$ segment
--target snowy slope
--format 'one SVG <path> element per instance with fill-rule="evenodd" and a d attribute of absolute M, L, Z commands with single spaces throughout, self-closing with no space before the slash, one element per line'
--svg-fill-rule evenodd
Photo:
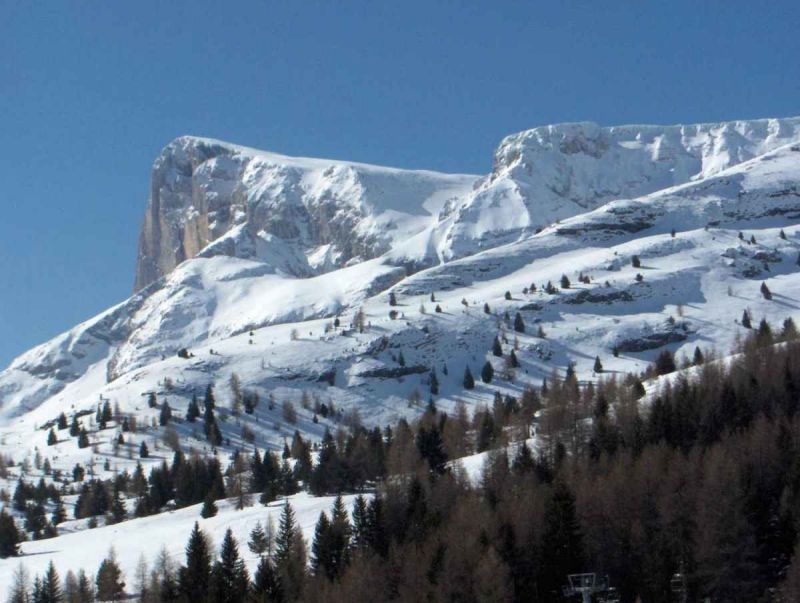
<path fill-rule="evenodd" d="M 391 239 L 388 250 L 374 258 L 324 270 L 301 241 L 280 237 L 247 212 L 210 244 L 123 303 L 21 356 L 0 374 L 0 450 L 21 460 L 46 443 L 40 426 L 64 412 L 94 409 L 101 398 L 113 401 L 124 412 L 151 421 L 157 414 L 144 403 L 148 391 L 168 401 L 180 418 L 191 396 L 216 383 L 224 433 L 234 447 L 242 444 L 242 427 L 254 432 L 257 445 L 276 447 L 297 428 L 314 439 L 355 411 L 368 424 L 383 424 L 421 411 L 407 402 L 416 390 L 425 400 L 432 367 L 442 385 L 438 405 L 448 410 L 461 398 L 472 406 L 490 400 L 495 390 L 517 395 L 527 381 L 536 382 L 573 362 L 581 379 L 591 379 L 595 355 L 609 371 L 641 370 L 664 346 L 689 355 L 697 344 L 728 350 L 742 330 L 737 322 L 745 308 L 774 322 L 797 313 L 800 294 L 798 219 L 800 215 L 800 145 L 774 146 L 796 135 L 798 119 L 733 123 L 714 126 L 593 128 L 585 124 L 538 129 L 508 138 L 498 152 L 509 167 L 511 143 L 520 145 L 521 158 L 535 145 L 539 163 L 570 161 L 570 209 L 539 232 L 525 232 L 504 245 L 476 235 L 468 256 L 448 261 L 446 225 L 459 221 L 444 201 L 451 193 L 468 203 L 474 192 L 456 192 L 471 179 L 311 160 L 296 160 L 199 139 L 180 139 L 172 145 L 225 158 L 246 172 L 257 164 L 280 165 L 322 178 L 332 164 L 357 174 L 384 195 L 353 196 L 353 207 L 369 198 L 369 229 L 375 228 L 380 214 L 403 211 L 408 236 Z M 508 378 L 464 392 L 461 383 L 465 365 L 476 374 L 488 359 L 501 376 L 504 363 L 487 352 L 494 335 L 506 332 L 507 348 L 516 341 L 521 367 Z M 253 416 L 232 416 L 229 392 L 225 385 L 233 372 L 263 400 Z M 72 441 L 59 444 L 59 463 L 68 468 L 88 454 L 110 455 L 111 435 L 101 436 L 93 452 L 75 450 Z M 301 408 L 303 394 L 314 402 L 333 402 L 343 413 L 313 423 L 313 407 Z M 190 425 L 177 423 L 187 447 L 203 452 L 205 443 Z M 499 166 L 481 186 L 485 188 L 522 169 L 520 162 L 504 172 Z M 280 404 L 287 399 L 298 407 L 298 424 L 283 421 Z M 515 334 L 503 314 L 522 314 L 527 332 Z M 563 273 L 573 284 L 551 296 L 541 290 L 549 280 L 558 287 Z M 491 211 L 507 212 L 509 225 L 516 204 L 497 200 Z M 363 311 L 367 328 L 361 334 L 350 325 L 357 310 Z M 398 294 L 395 320 L 389 317 L 388 290 Z M 775 296 L 770 302 L 758 294 L 761 281 L 767 281 Z M 202 196 L 223 203 L 217 181 Z M 219 173 L 206 159 L 191 174 Z M 418 192 L 408 204 L 399 190 Z M 589 285 L 578 281 L 579 272 L 592 276 Z M 156 442 L 161 435 L 155 430 L 142 436 Z M 641 257 L 641 269 L 630 266 L 633 255 Z M 300 205 L 322 197 L 300 196 Z M 605 199 L 620 194 L 637 195 L 626 199 Z M 186 359 L 177 357 L 182 348 L 192 355 Z M 538 291 L 522 293 L 534 283 Z"/>

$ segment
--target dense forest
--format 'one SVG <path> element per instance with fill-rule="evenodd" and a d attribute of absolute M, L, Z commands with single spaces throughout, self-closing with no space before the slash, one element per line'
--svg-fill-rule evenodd
<path fill-rule="evenodd" d="M 581 383 L 572 371 L 551 377 L 539 388 L 528 387 L 519 398 L 496 396 L 493 406 L 468 414 L 463 404 L 452 415 L 440 412 L 432 398 L 420 420 L 372 431 L 356 425 L 326 436 L 316 450 L 297 434 L 281 455 L 237 452 L 224 475 L 216 461 L 175 455 L 173 463 L 153 470 L 149 477 L 120 475 L 115 483 L 85 482 L 76 514 L 103 514 L 120 521 L 128 511 L 117 502 L 119 491 L 136 495 L 135 515 L 156 513 L 169 504 L 184 506 L 204 501 L 203 516 L 214 514 L 214 499 L 236 496 L 241 506 L 272 501 L 305 487 L 316 494 L 362 491 L 349 513 L 338 498 L 330 512 L 320 516 L 308 556 L 289 503 L 285 503 L 280 524 L 252 534 L 248 547 L 262 557 L 257 573 L 250 577 L 241 559 L 236 540 L 228 533 L 218 553 L 198 527 L 188 537 L 185 560 L 161 560 L 139 580 L 128 577 L 127 591 L 140 593 L 143 601 L 543 601 L 563 601 L 562 588 L 569 573 L 590 572 L 606 575 L 625 601 L 677 602 L 675 575 L 687 601 L 800 601 L 800 557 L 797 553 L 800 504 L 800 344 L 794 324 L 789 319 L 776 331 L 763 320 L 730 358 L 716 359 L 713 352 L 697 350 L 692 359 L 676 359 L 665 351 L 646 374 Z M 115 600 L 125 588 L 112 556 L 93 577 L 68 575 L 62 585 L 56 567 L 35 581 L 33 602 Z M 487 451 L 483 474 L 476 484 L 451 459 Z M 14 554 L 18 534 L 11 517 L 0 516 L 0 540 L 6 554 Z M 54 496 L 22 482 L 13 500 L 24 509 L 28 498 Z M 645 403 L 643 380 L 662 378 Z M 23 601 L 22 578 L 10 601 Z M 536 433 L 537 452 L 525 442 Z"/>

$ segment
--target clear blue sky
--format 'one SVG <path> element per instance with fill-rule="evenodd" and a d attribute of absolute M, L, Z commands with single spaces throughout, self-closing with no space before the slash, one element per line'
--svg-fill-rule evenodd
<path fill-rule="evenodd" d="M 130 295 L 138 232 L 146 201 L 150 164 L 162 146 L 179 134 L 205 135 L 289 154 L 340 158 L 405 167 L 486 173 L 495 144 L 508 133 L 547 123 L 581 120 L 610 124 L 639 122 L 672 123 L 800 114 L 800 3 L 795 1 L 543 2 L 203 2 L 117 2 L 0 0 L 0 355 L 1 366 L 21 352 Z"/>

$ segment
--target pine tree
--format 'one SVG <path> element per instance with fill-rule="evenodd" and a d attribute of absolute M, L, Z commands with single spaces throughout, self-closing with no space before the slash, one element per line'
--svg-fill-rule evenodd
<path fill-rule="evenodd" d="M 641 263 L 640 258 L 638 255 L 633 255 L 631 259 L 631 263 L 632 267 L 636 268 L 640 268 L 641 267 Z"/>
<path fill-rule="evenodd" d="M 555 484 L 552 494 L 546 506 L 544 518 L 544 531 L 542 535 L 542 550 L 546 552 L 542 559 L 541 579 L 542 585 L 541 592 L 548 593 L 559 590 L 566 575 L 581 571 L 583 558 L 582 537 L 575 507 L 575 497 L 563 480 L 559 479 Z"/>
<path fill-rule="evenodd" d="M 204 500 L 203 506 L 201 510 L 201 517 L 206 518 L 214 517 L 217 513 L 218 509 L 211 494 L 209 493 Z"/>
<path fill-rule="evenodd" d="M 59 415 L 57 422 L 57 426 L 58 430 L 60 430 L 67 429 L 68 425 L 68 423 L 66 415 L 62 412 Z"/>
<path fill-rule="evenodd" d="M 492 352 L 494 356 L 498 357 L 502 357 L 503 355 L 502 347 L 500 343 L 499 338 L 495 336 L 493 341 L 492 348 Z"/>
<path fill-rule="evenodd" d="M 431 395 L 435 396 L 439 394 L 439 384 L 437 374 L 434 366 L 430 372 L 430 380 L 429 384 L 430 390 Z"/>
<path fill-rule="evenodd" d="M 114 524 L 125 520 L 127 516 L 127 510 L 119 488 L 115 484 L 113 492 L 110 510 L 110 520 L 108 523 Z"/>
<path fill-rule="evenodd" d="M 97 574 L 95 582 L 96 586 L 97 598 L 101 601 L 119 601 L 123 598 L 125 585 L 122 572 L 117 562 L 115 553 L 112 547 L 109 553 L 108 557 L 101 562 Z"/>
<path fill-rule="evenodd" d="M 474 389 L 475 383 L 474 378 L 470 370 L 469 365 L 465 369 L 463 380 L 463 387 L 466 389 Z"/>
<path fill-rule="evenodd" d="M 772 295 L 770 290 L 766 284 L 765 282 L 762 282 L 760 289 L 760 291 L 765 300 L 770 300 L 772 299 Z"/>
<path fill-rule="evenodd" d="M 186 565 L 180 568 L 178 590 L 185 601 L 204 601 L 210 580 L 211 570 L 211 554 L 208 539 L 200 529 L 199 524 L 195 521 L 186 549 Z"/>
<path fill-rule="evenodd" d="M 494 370 L 490 362 L 486 361 L 482 368 L 481 373 L 481 378 L 484 383 L 491 383 L 494 375 Z"/>
<path fill-rule="evenodd" d="M 511 367 L 516 368 L 518 368 L 520 365 L 514 349 L 512 348 L 509 355 L 509 360 Z"/>
<path fill-rule="evenodd" d="M 83 449 L 89 447 L 90 443 L 89 439 L 88 434 L 85 429 L 81 427 L 80 432 L 78 438 L 78 447 Z"/>
<path fill-rule="evenodd" d="M 599 356 L 596 356 L 594 364 L 593 371 L 598 374 L 603 373 L 603 366 Z"/>
<path fill-rule="evenodd" d="M 392 306 L 396 306 L 397 302 L 396 295 L 394 291 L 389 292 L 389 305 Z"/>
<path fill-rule="evenodd" d="M 21 540 L 21 535 L 18 530 L 15 522 L 12 516 L 3 508 L 0 512 L 0 558 L 5 558 L 19 555 L 19 544 Z"/>
<path fill-rule="evenodd" d="M 358 495 L 354 501 L 352 510 L 353 524 L 353 545 L 354 549 L 365 550 L 369 543 L 369 528 L 368 509 L 366 500 L 362 495 Z"/>
<path fill-rule="evenodd" d="M 509 300 L 508 301 L 512 300 L 512 297 L 510 291 L 506 291 L 504 295 L 505 300 Z"/>
<path fill-rule="evenodd" d="M 194 422 L 200 415 L 199 407 L 196 394 L 193 394 L 190 402 L 187 407 L 186 416 L 186 420 L 189 422 Z"/>
<path fill-rule="evenodd" d="M 52 561 L 50 561 L 47 569 L 39 584 L 39 600 L 42 603 L 60 603 L 64 600 L 59 576 Z M 36 597 L 33 598 L 35 602 Z"/>
<path fill-rule="evenodd" d="M 249 589 L 249 576 L 245 565 L 238 552 L 238 545 L 229 527 L 226 532 L 221 545 L 219 561 L 215 564 L 211 574 L 210 599 L 213 603 L 243 603 Z"/>
<path fill-rule="evenodd" d="M 397 361 L 400 366 L 403 367 L 407 364 L 406 363 L 402 350 L 401 350 L 398 355 Z"/>
<path fill-rule="evenodd" d="M 140 445 L 139 452 L 139 456 L 144 459 L 149 457 L 149 450 L 147 446 L 145 441 L 143 440 Z"/>
<path fill-rule="evenodd" d="M 172 417 L 172 412 L 169 403 L 165 400 L 162 405 L 159 416 L 159 423 L 162 427 L 168 425 Z"/>
<path fill-rule="evenodd" d="M 483 310 L 486 315 L 491 314 L 491 312 L 490 307 L 488 303 L 484 303 Z M 798 261 L 800 262 L 800 257 Z"/>
<path fill-rule="evenodd" d="M 287 601 L 294 601 L 299 599 L 304 589 L 306 561 L 306 550 L 302 535 L 296 523 L 293 509 L 287 500 L 284 505 L 277 534 L 274 561 L 281 590 L 284 594 Z"/>
<path fill-rule="evenodd" d="M 668 350 L 663 350 L 656 359 L 655 364 L 655 370 L 658 375 L 665 375 L 674 372 L 677 368 L 672 353 Z"/>
<path fill-rule="evenodd" d="M 748 329 L 752 328 L 750 313 L 745 309 L 742 316 L 741 322 L 742 326 Z"/>
<path fill-rule="evenodd" d="M 148 407 L 153 409 L 157 408 L 158 404 L 156 395 L 153 391 L 148 394 Z"/>
<path fill-rule="evenodd" d="M 327 515 L 323 510 L 320 514 L 315 527 L 311 550 L 311 566 L 313 574 L 319 576 L 323 576 L 333 580 L 331 569 L 331 526 Z"/>
<path fill-rule="evenodd" d="M 514 330 L 519 333 L 525 333 L 525 325 L 521 315 L 518 311 L 515 316 L 514 323 Z"/>
<path fill-rule="evenodd" d="M 259 603 L 272 603 L 282 601 L 283 597 L 280 587 L 277 573 L 273 564 L 268 556 L 262 556 L 255 574 L 252 588 L 254 596 Z"/>
<path fill-rule="evenodd" d="M 73 415 L 69 433 L 71 437 L 77 437 L 80 433 L 80 426 L 77 419 L 77 415 Z"/>
<path fill-rule="evenodd" d="M 698 345 L 695 347 L 693 358 L 693 364 L 696 366 L 702 365 L 704 361 L 704 356 Z"/>
<path fill-rule="evenodd" d="M 562 289 L 569 289 L 571 285 L 570 279 L 565 275 L 567 274 L 562 274 L 560 281 L 560 285 Z"/>
<path fill-rule="evenodd" d="M 251 552 L 259 556 L 263 556 L 266 552 L 269 545 L 267 536 L 260 521 L 256 525 L 250 533 L 250 537 L 248 543 L 248 547 Z"/>
<path fill-rule="evenodd" d="M 341 577 L 350 560 L 350 553 L 352 533 L 352 527 L 349 520 L 348 514 L 344 505 L 341 495 L 338 495 L 334 502 L 331 514 L 331 524 L 330 528 L 331 540 L 331 563 L 332 577 L 335 579 Z"/>
<path fill-rule="evenodd" d="M 58 441 L 55 430 L 51 428 L 48 434 L 47 444 L 50 446 L 56 445 Z"/>

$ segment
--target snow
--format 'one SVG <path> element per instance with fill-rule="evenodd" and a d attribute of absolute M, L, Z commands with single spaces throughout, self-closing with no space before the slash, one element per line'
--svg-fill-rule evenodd
<path fill-rule="evenodd" d="M 62 577 L 70 570 L 74 572 L 83 569 L 92 577 L 112 546 L 125 577 L 128 593 L 133 591 L 136 567 L 142 555 L 150 568 L 163 546 L 176 566 L 185 562 L 185 547 L 195 521 L 209 537 L 216 552 L 227 529 L 231 529 L 239 545 L 239 553 L 253 575 L 260 559 L 246 548 L 250 532 L 259 521 L 265 527 L 271 518 L 277 530 L 284 502 L 276 501 L 266 507 L 258 503 L 239 511 L 233 500 L 217 502 L 218 515 L 205 519 L 200 516 L 201 504 L 147 517 L 133 519 L 112 525 L 66 533 L 51 539 L 23 543 L 21 557 L 0 559 L 0 592 L 5 593 L 12 583 L 13 573 L 20 563 L 24 564 L 31 576 L 43 574 L 52 560 Z M 329 513 L 335 497 L 314 497 L 301 493 L 287 498 L 295 513 L 295 518 L 309 547 L 313 538 L 314 528 L 321 512 Z M 344 496 L 343 500 L 347 509 L 351 510 L 355 496 Z"/>

